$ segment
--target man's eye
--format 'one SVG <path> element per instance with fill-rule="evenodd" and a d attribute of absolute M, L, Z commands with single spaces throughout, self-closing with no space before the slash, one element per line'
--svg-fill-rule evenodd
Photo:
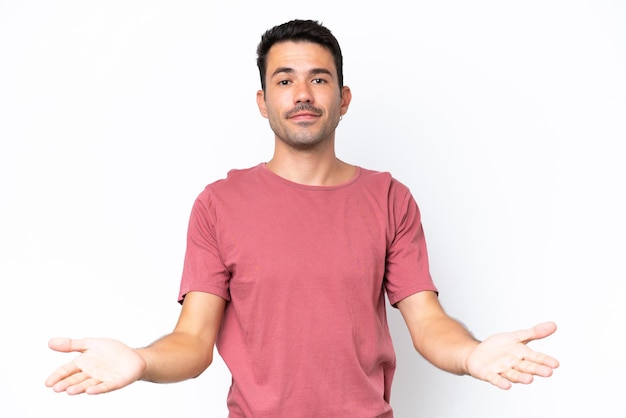
<path fill-rule="evenodd" d="M 291 82 L 288 80 L 282 80 L 277 83 L 280 85 L 287 85 Z"/>
<path fill-rule="evenodd" d="M 317 84 L 321 84 L 325 83 L 325 80 L 321 78 L 317 78 L 312 80 L 312 83 Z"/>

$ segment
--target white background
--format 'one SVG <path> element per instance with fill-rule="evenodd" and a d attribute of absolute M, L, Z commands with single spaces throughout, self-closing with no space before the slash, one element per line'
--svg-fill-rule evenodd
<path fill-rule="evenodd" d="M 421 208 L 435 278 L 445 308 L 480 337 L 549 320 L 559 323 L 557 334 L 532 346 L 555 356 L 563 363 L 552 378 L 504 391 L 466 377 L 451 376 L 432 367 L 415 354 L 398 311 L 390 309 L 390 320 L 399 362 L 392 398 L 397 417 L 626 417 L 623 400 L 625 291 L 624 144 L 626 137 L 626 5 L 620 1 L 387 1 L 383 2 L 203 1 L 0 1 L 0 325 L 0 417 L 104 417 L 159 416 L 224 417 L 229 374 L 219 358 L 200 378 L 171 386 L 140 382 L 118 392 L 96 397 L 56 394 L 42 384 L 49 373 L 72 356 L 49 351 L 46 342 L 51 336 L 103 336 L 117 338 L 139 347 L 172 330 L 180 308 L 176 302 L 190 205 L 202 188 L 231 169 L 252 166 L 271 157 L 273 134 L 256 109 L 255 94 L 259 84 L 254 51 L 264 29 L 293 18 L 318 18 L 336 34 L 344 50 L 346 83 L 353 89 L 353 104 L 338 130 L 338 154 L 343 160 L 372 169 L 388 170 L 411 188 Z"/>

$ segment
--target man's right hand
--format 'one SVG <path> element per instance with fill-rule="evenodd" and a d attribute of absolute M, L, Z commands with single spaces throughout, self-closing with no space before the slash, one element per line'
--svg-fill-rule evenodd
<path fill-rule="evenodd" d="M 56 392 L 65 392 L 71 395 L 84 393 L 91 394 L 97 394 L 109 392 L 126 386 L 140 379 L 146 368 L 146 362 L 135 350 L 120 342 L 112 339 L 96 338 L 79 339 L 61 338 L 52 338 L 48 344 L 51 349 L 60 352 L 77 352 L 82 353 L 72 361 L 60 367 L 46 379 L 45 384 Z"/>

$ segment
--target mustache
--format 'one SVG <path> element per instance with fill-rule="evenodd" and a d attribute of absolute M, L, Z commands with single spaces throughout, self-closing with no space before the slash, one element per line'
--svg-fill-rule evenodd
<path fill-rule="evenodd" d="M 323 113 L 323 111 L 309 103 L 300 103 L 286 113 L 286 117 L 289 118 L 298 113 L 303 112 L 309 112 L 317 116 L 321 116 Z"/>

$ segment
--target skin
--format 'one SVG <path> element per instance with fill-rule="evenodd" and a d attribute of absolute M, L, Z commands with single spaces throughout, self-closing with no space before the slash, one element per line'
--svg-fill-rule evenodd
<path fill-rule="evenodd" d="M 446 314 L 440 304 L 437 295 L 432 291 L 418 293 L 405 298 L 397 304 L 408 327 L 415 349 L 434 365 L 446 371 L 461 375 L 470 375 L 478 379 L 486 381 L 502 389 L 510 389 L 514 383 L 530 384 L 533 380 L 533 376 L 550 377 L 559 364 L 556 359 L 533 350 L 527 346 L 528 342 L 546 337 L 556 332 L 556 324 L 549 322 L 540 324 L 528 329 L 494 335 L 480 342 L 473 337 L 462 324 Z"/>
<path fill-rule="evenodd" d="M 48 342 L 51 349 L 62 352 L 77 352 L 81 354 L 68 363 L 60 367 L 48 377 L 45 383 L 56 392 L 66 392 L 71 395 L 84 393 L 91 394 L 99 394 L 119 389 L 139 380 L 161 383 L 177 382 L 198 376 L 211 364 L 213 352 L 210 348 L 214 346 L 226 302 L 221 298 L 211 294 L 199 292 L 190 292 L 185 298 L 178 321 L 173 331 L 145 348 L 133 349 L 118 341 L 102 338 L 73 339 L 65 338 L 53 338 Z"/>
<path fill-rule="evenodd" d="M 339 87 L 332 54 L 321 46 L 308 42 L 283 42 L 273 46 L 269 52 L 266 91 L 257 92 L 257 102 L 261 115 L 268 119 L 275 136 L 275 152 L 266 167 L 288 180 L 309 185 L 338 185 L 354 177 L 355 167 L 339 160 L 335 154 L 335 130 L 342 116 L 347 112 L 352 97 L 349 87 Z M 78 356 L 52 373 L 45 384 L 57 392 L 97 394 L 119 389 L 138 380 L 166 383 L 180 381 L 198 376 L 211 364 L 214 347 L 226 302 L 218 296 L 200 292 L 190 292 L 185 298 L 177 324 L 172 332 L 144 348 L 134 349 L 116 340 L 101 338 L 76 339 L 54 338 L 49 341 L 49 348 L 62 352 L 77 352 Z M 506 390 L 516 383 L 529 384 L 536 376 L 549 377 L 559 365 L 556 359 L 533 350 L 527 346 L 527 342 L 547 337 L 556 331 L 556 324 L 548 322 L 523 330 L 498 334 L 479 342 L 457 321 L 447 315 L 434 292 L 420 292 L 404 299 L 397 305 L 406 323 L 416 350 L 434 365 L 446 371 L 460 375 L 467 374 Z"/>

